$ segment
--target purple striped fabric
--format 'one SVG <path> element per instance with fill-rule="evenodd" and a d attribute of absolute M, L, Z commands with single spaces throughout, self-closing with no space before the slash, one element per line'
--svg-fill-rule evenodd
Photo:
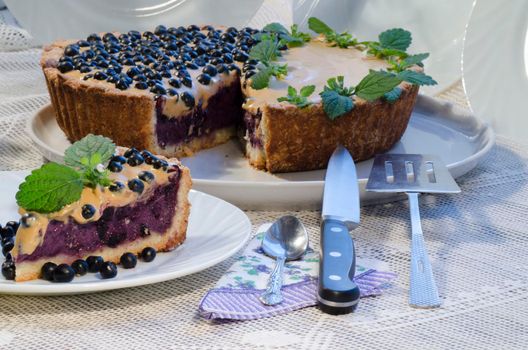
<path fill-rule="evenodd" d="M 225 319 L 242 320 L 263 318 L 287 313 L 304 307 L 313 306 L 317 304 L 316 296 L 318 284 L 317 278 L 310 280 L 284 286 L 282 289 L 284 300 L 281 304 L 273 306 L 267 306 L 262 304 L 258 298 L 263 290 L 249 289 L 215 288 L 209 291 L 202 299 L 199 306 L 199 312 L 201 316 L 207 319 Z M 356 276 L 354 280 L 360 289 L 361 297 L 373 296 L 381 294 L 381 286 L 395 278 L 396 274 L 388 272 L 382 272 L 371 269 Z"/>

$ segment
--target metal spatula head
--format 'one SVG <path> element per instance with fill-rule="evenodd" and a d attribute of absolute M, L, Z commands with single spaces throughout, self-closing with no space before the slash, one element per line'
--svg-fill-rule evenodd
<path fill-rule="evenodd" d="M 374 162 L 366 188 L 367 191 L 380 192 L 415 192 L 438 193 L 459 193 L 460 189 L 449 172 L 447 168 L 439 157 L 431 155 L 409 154 L 382 154 L 376 156 Z"/>

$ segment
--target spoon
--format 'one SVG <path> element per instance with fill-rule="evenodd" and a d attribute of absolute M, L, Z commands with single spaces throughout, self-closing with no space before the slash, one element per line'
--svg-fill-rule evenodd
<path fill-rule="evenodd" d="M 262 242 L 262 248 L 265 254 L 276 259 L 276 265 L 269 278 L 266 290 L 261 294 L 259 298 L 262 303 L 266 305 L 275 305 L 281 303 L 283 300 L 281 289 L 283 281 L 282 277 L 283 273 L 284 264 L 286 260 L 294 260 L 298 259 L 304 254 L 308 247 L 308 235 L 301 221 L 294 216 L 284 216 L 277 219 L 266 232 Z"/>

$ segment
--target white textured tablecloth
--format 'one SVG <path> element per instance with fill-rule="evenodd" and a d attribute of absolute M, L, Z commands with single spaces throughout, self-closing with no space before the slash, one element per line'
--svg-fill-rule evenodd
<path fill-rule="evenodd" d="M 312 307 L 282 316 L 252 321 L 212 323 L 200 318 L 197 313 L 198 302 L 233 262 L 232 258 L 202 272 L 164 283 L 97 294 L 57 297 L 0 296 L 0 349 L 83 349 L 114 348 L 227 349 L 388 349 L 528 349 L 528 151 L 500 136 L 496 145 L 476 169 L 457 180 L 463 190 L 461 195 L 421 196 L 422 223 L 443 304 L 442 308 L 434 310 L 411 309 L 406 302 L 409 285 L 409 216 L 406 201 L 362 208 L 362 225 L 354 231 L 358 257 L 381 260 L 387 269 L 400 275 L 382 297 L 362 299 L 356 313 L 337 317 L 324 314 Z M 0 170 L 32 169 L 42 164 L 42 158 L 24 131 L 25 122 L 39 107 L 50 102 L 38 64 L 40 49 L 27 49 L 30 42 L 23 31 L 5 24 L 7 16 L 5 10 L 0 12 Z M 306 225 L 313 245 L 318 246 L 319 212 L 294 212 Z M 286 213 L 282 212 L 247 212 L 255 228 Z M 440 97 L 465 105 L 466 99 L 458 84 Z"/>

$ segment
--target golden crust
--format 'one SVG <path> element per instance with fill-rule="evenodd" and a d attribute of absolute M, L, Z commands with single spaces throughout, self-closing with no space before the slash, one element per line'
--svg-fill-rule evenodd
<path fill-rule="evenodd" d="M 48 257 L 29 262 L 16 263 L 16 282 L 26 281 L 36 279 L 40 277 L 40 271 L 43 264 L 49 261 L 59 264 L 64 263 L 70 264 L 74 261 L 80 258 L 85 259 L 91 255 L 102 256 L 105 261 L 111 261 L 117 264 L 120 260 L 121 255 L 127 252 L 131 252 L 137 255 L 146 247 L 152 247 L 160 252 L 164 252 L 172 250 L 183 243 L 186 237 L 189 215 L 191 206 L 188 199 L 188 194 L 192 185 L 189 168 L 181 167 L 181 174 L 177 197 L 177 203 L 174 214 L 171 227 L 165 232 L 151 232 L 151 235 L 144 238 L 141 238 L 127 244 L 123 244 L 114 248 L 104 247 L 96 251 L 91 252 L 83 256 L 68 256 L 62 255 L 51 258 Z"/>
<path fill-rule="evenodd" d="M 262 111 L 262 118 L 260 124 L 262 131 L 266 161 L 264 168 L 270 172 L 286 172 L 310 170 L 325 168 L 332 153 L 338 144 L 342 144 L 349 149 L 356 162 L 367 159 L 378 153 L 382 153 L 390 149 L 402 136 L 407 126 L 418 92 L 418 87 L 407 84 L 403 87 L 402 96 L 394 104 L 379 100 L 372 102 L 358 101 L 352 111 L 334 120 L 330 120 L 323 111 L 321 103 L 303 109 L 299 109 L 292 105 L 285 105 L 277 104 L 265 106 Z M 261 161 L 254 166 L 262 166 Z"/>

